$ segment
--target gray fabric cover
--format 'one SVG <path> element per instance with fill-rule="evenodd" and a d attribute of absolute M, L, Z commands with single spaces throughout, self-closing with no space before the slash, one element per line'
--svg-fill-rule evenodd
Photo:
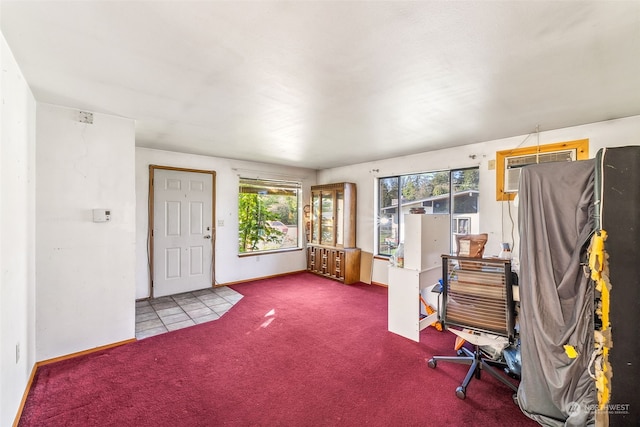
<path fill-rule="evenodd" d="M 594 159 L 567 163 L 548 163 L 524 167 L 521 172 L 519 189 L 520 277 L 520 326 L 522 373 L 518 394 L 519 405 L 526 415 L 544 425 L 555 426 L 567 425 L 583 426 L 594 423 L 592 411 L 575 408 L 592 408 L 596 401 L 595 386 L 588 373 L 588 363 L 593 350 L 593 283 L 585 276 L 582 265 L 586 251 L 586 243 L 593 229 Z M 578 358 L 569 359 L 563 345 L 573 345 L 578 352 Z"/>

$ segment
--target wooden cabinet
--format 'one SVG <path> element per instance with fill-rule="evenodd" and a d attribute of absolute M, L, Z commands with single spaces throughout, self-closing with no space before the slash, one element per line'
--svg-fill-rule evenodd
<path fill-rule="evenodd" d="M 307 270 L 349 284 L 359 281 L 360 265 L 360 249 L 356 248 L 356 185 L 352 183 L 338 183 L 314 186 L 311 187 L 310 226 L 310 236 L 307 251 Z"/>
<path fill-rule="evenodd" d="M 311 245 L 307 247 L 307 267 L 309 271 L 317 274 L 349 284 L 360 281 L 360 248 L 354 248 L 347 249 L 339 248 L 333 248 Z"/>
<path fill-rule="evenodd" d="M 356 244 L 356 185 L 352 183 L 339 183 L 311 186 L 311 216 L 310 220 L 311 234 L 310 240 L 311 244 L 335 247 L 354 248 Z"/>

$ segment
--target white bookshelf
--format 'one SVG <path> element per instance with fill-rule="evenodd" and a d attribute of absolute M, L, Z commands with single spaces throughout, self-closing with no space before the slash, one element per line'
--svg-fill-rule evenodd
<path fill-rule="evenodd" d="M 404 268 L 388 266 L 388 330 L 419 343 L 420 331 L 438 319 L 439 314 L 435 313 L 421 320 L 421 309 L 420 294 L 433 308 L 437 309 L 439 294 L 430 293 L 432 286 L 437 283 L 442 274 L 442 264 L 441 255 L 449 253 L 450 247 L 450 215 L 442 215 L 407 214 L 404 218 L 404 249 L 405 253 Z"/>
<path fill-rule="evenodd" d="M 429 269 L 436 266 L 441 268 L 441 254 L 449 254 L 451 237 L 450 230 L 450 215 L 409 214 L 404 215 L 404 247 L 405 255 L 404 264 L 405 268 L 421 271 Z"/>
<path fill-rule="evenodd" d="M 441 275 L 441 267 L 434 268 L 420 272 L 416 270 L 389 266 L 388 311 L 388 330 L 411 340 L 419 342 L 420 331 L 438 319 L 437 312 L 420 321 L 421 302 L 419 297 L 422 291 L 432 287 L 437 282 Z M 437 308 L 437 304 L 432 307 Z"/>

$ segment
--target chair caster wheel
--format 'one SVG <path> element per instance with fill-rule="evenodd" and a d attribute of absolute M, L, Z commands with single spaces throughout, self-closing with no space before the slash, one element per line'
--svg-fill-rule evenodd
<path fill-rule="evenodd" d="M 460 386 L 456 388 L 456 395 L 459 399 L 464 400 L 466 396 L 465 388 L 464 388 L 461 386 Z"/>
<path fill-rule="evenodd" d="M 428 362 L 428 366 L 431 368 L 436 368 L 437 364 L 437 361 L 433 359 L 429 359 Z"/>

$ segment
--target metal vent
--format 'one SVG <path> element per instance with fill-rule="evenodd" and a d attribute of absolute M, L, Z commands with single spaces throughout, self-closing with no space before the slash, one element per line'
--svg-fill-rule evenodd
<path fill-rule="evenodd" d="M 562 162 L 575 161 L 576 157 L 576 152 L 575 148 L 570 150 L 550 152 L 520 156 L 509 157 L 505 159 L 505 171 L 504 175 L 505 179 L 504 186 L 504 193 L 516 193 L 518 189 L 520 173 L 521 168 L 528 165 L 551 162 Z"/>

